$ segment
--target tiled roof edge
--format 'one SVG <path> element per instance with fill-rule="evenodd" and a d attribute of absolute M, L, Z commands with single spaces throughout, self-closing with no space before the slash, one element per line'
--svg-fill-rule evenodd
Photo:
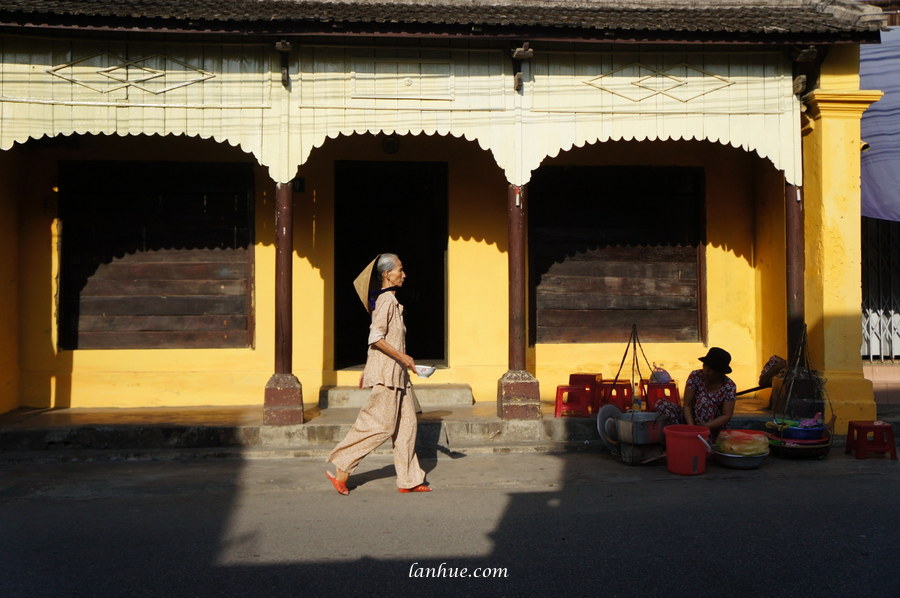
<path fill-rule="evenodd" d="M 804 0 L 810 4 L 817 5 L 817 10 L 833 15 L 837 19 L 853 23 L 858 26 L 874 30 L 881 30 L 887 27 L 888 16 L 879 7 L 859 2 L 844 0 Z"/>
<path fill-rule="evenodd" d="M 849 0 L 771 0 L 760 2 L 745 0 L 709 0 L 692 2 L 616 0 L 443 0 L 356 0 L 200 0 L 184 2 L 175 0 L 87 1 L 65 0 L 0 0 L 0 21 L 8 21 L 3 15 L 25 15 L 25 21 L 38 14 L 48 21 L 74 20 L 75 28 L 89 28 L 93 21 L 119 21 L 148 30 L 166 30 L 165 22 L 182 24 L 219 23 L 232 25 L 235 31 L 262 24 L 319 23 L 325 26 L 341 23 L 365 24 L 390 30 L 407 25 L 435 29 L 482 25 L 497 28 L 545 28 L 654 33 L 686 33 L 727 34 L 742 33 L 767 35 L 773 31 L 791 34 L 814 33 L 861 33 L 878 31 L 886 26 L 887 16 L 878 7 Z M 771 10 L 771 24 L 759 25 L 760 14 L 764 16 Z M 666 21 L 665 14 L 679 17 Z M 819 23 L 815 14 L 822 15 Z"/>

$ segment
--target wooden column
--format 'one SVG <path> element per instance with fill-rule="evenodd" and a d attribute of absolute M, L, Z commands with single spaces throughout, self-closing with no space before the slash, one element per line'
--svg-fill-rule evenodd
<path fill-rule="evenodd" d="M 509 369 L 498 382 L 498 416 L 505 419 L 537 419 L 541 417 L 539 383 L 526 369 L 526 316 L 527 268 L 526 264 L 527 230 L 527 186 L 509 185 L 507 195 L 508 215 L 509 329 Z"/>
<path fill-rule="evenodd" d="M 292 184 L 277 184 L 275 198 L 276 224 L 275 335 L 275 372 L 267 383 L 265 390 L 264 413 L 264 425 L 285 425 L 300 424 L 304 422 L 303 410 L 302 387 L 299 381 L 292 373 L 292 261 L 293 239 L 293 205 Z"/>
<path fill-rule="evenodd" d="M 525 260 L 527 243 L 525 209 L 527 186 L 510 185 L 508 189 L 508 285 L 509 306 L 508 313 L 508 336 L 509 370 L 526 370 L 526 264 Z"/>
<path fill-rule="evenodd" d="M 804 299 L 804 235 L 803 230 L 804 224 L 802 194 L 799 187 L 787 184 L 785 188 L 786 249 L 787 328 L 788 344 L 788 360 L 791 364 L 796 359 L 805 320 Z"/>

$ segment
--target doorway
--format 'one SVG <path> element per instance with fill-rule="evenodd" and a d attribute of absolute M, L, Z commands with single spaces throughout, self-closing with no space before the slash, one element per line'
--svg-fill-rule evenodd
<path fill-rule="evenodd" d="M 402 261 L 408 277 L 397 297 L 404 306 L 407 331 L 407 353 L 421 363 L 445 362 L 446 358 L 446 254 L 448 229 L 447 164 L 443 162 L 387 162 L 337 161 L 335 165 L 335 298 L 334 326 L 335 370 L 364 364 L 370 318 L 355 292 L 352 283 L 360 271 L 380 252 L 396 253 Z"/>

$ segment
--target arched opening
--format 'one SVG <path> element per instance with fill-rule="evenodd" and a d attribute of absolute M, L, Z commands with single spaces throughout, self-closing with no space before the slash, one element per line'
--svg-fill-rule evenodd
<path fill-rule="evenodd" d="M 532 282 L 532 342 L 551 343 L 582 342 L 618 342 L 628 337 L 633 324 L 642 331 L 641 338 L 650 341 L 698 342 L 704 338 L 703 297 L 703 246 L 705 234 L 705 178 L 703 168 L 684 166 L 575 166 L 550 165 L 536 171 L 530 185 L 530 231 Z"/>
<path fill-rule="evenodd" d="M 250 163 L 203 162 L 66 160 L 59 163 L 59 217 L 62 228 L 60 252 L 59 349 L 184 348 L 250 347 L 252 343 L 252 315 L 254 218 L 253 169 Z"/>

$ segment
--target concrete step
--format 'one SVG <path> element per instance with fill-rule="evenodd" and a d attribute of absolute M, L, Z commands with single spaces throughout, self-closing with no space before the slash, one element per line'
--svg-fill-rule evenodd
<path fill-rule="evenodd" d="M 252 422 L 241 418 L 243 411 L 218 419 L 206 413 L 193 413 L 188 410 L 172 410 L 170 419 L 157 412 L 132 416 L 106 413 L 78 412 L 68 417 L 65 411 L 10 418 L 0 424 L 0 462 L 21 461 L 137 460 L 142 459 L 165 460 L 209 458 L 325 457 L 349 430 L 359 410 L 353 408 L 313 409 L 307 423 L 294 426 L 263 426 L 257 413 Z M 540 420 L 502 420 L 493 414 L 492 406 L 477 405 L 460 408 L 429 408 L 418 416 L 417 452 L 424 458 L 453 458 L 470 453 L 544 452 L 579 450 L 603 450 L 594 418 L 555 418 L 546 413 Z M 738 415 L 733 419 L 732 428 L 761 430 L 772 414 Z M 894 425 L 895 435 L 900 440 L 900 420 L 893 417 L 887 420 Z M 833 446 L 844 447 L 845 437 L 835 436 Z M 382 454 L 390 452 L 390 441 L 375 451 Z M 60 413 L 68 418 L 62 422 L 53 418 Z"/>
<path fill-rule="evenodd" d="M 474 404 L 474 397 L 471 387 L 465 384 L 415 384 L 413 388 L 420 404 L 423 409 L 435 407 L 457 407 L 470 406 Z M 321 389 L 319 404 L 320 408 L 361 408 L 366 402 L 370 394 L 370 389 L 362 389 L 351 386 L 336 386 Z"/>
<path fill-rule="evenodd" d="M 193 451 L 208 450 L 215 453 L 224 449 L 294 452 L 310 455 L 325 455 L 347 434 L 359 410 L 350 408 L 331 408 L 304 424 L 292 426 L 233 425 L 136 423 L 132 424 L 88 424 L 73 426 L 8 426 L 0 428 L 0 460 L 7 460 L 17 453 L 38 452 L 60 454 L 77 451 L 108 451 L 111 458 L 115 453 L 125 454 L 146 453 L 160 450 Z M 536 445 L 532 450 L 540 450 L 554 444 L 581 444 L 599 439 L 594 418 L 547 418 L 539 420 L 502 420 L 494 416 L 471 417 L 448 410 L 431 410 L 418 417 L 417 445 L 425 454 L 443 451 L 448 453 L 459 448 L 477 452 L 487 452 L 522 451 L 525 444 Z"/>
<path fill-rule="evenodd" d="M 425 447 L 439 444 L 451 447 L 462 446 L 491 445 L 527 442 L 581 442 L 599 439 L 594 420 L 589 418 L 544 419 L 540 420 L 502 420 L 494 418 L 480 421 L 460 421 L 433 419 L 420 419 L 417 428 L 417 445 Z M 352 420 L 344 423 L 308 424 L 293 426 L 272 426 L 260 428 L 258 446 L 285 448 L 314 447 L 333 447 L 350 431 Z"/>

